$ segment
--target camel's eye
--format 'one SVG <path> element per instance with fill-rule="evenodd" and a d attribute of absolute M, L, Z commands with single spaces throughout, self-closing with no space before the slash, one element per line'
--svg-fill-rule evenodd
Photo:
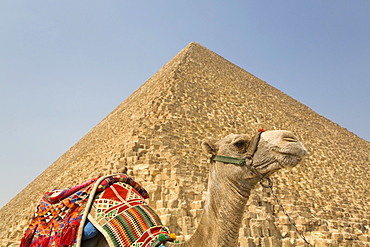
<path fill-rule="evenodd" d="M 245 143 L 241 141 L 237 141 L 239 142 L 234 143 L 235 146 L 239 148 L 242 148 L 245 144 Z"/>
<path fill-rule="evenodd" d="M 235 148 L 237 152 L 242 153 L 246 150 L 249 144 L 249 140 L 247 139 L 243 136 L 236 136 L 231 142 L 230 144 Z"/>
<path fill-rule="evenodd" d="M 244 141 L 238 141 L 232 144 L 237 148 L 239 152 L 244 152 L 245 148 L 246 150 L 246 144 L 248 144 Z"/>

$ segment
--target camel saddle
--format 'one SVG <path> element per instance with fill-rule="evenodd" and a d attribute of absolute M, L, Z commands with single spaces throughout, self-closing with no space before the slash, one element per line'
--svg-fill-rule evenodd
<path fill-rule="evenodd" d="M 147 191 L 139 184 L 125 174 L 118 174 L 96 178 L 71 188 L 60 190 L 55 190 L 45 193 L 40 200 L 35 213 L 30 224 L 26 230 L 21 242 L 21 247 L 30 247 L 65 246 L 71 247 L 80 246 L 83 238 L 84 228 L 87 224 L 91 225 L 104 235 L 110 247 L 126 246 L 129 247 L 144 247 L 151 246 L 158 241 L 158 235 L 169 237 L 168 231 L 161 222 L 158 216 L 146 202 L 145 199 L 149 198 Z"/>

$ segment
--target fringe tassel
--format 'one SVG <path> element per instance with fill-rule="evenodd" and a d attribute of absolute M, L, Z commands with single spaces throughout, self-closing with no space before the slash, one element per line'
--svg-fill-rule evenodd
<path fill-rule="evenodd" d="M 49 245 L 50 237 L 45 237 L 47 238 L 44 238 L 40 246 L 41 247 L 47 247 Z"/>
<path fill-rule="evenodd" d="M 29 247 L 31 243 L 33 238 L 34 232 L 33 232 L 31 233 L 30 233 L 22 238 L 20 245 L 20 247 Z"/>
<path fill-rule="evenodd" d="M 73 244 L 75 240 L 77 232 L 76 230 L 76 226 L 71 226 L 67 228 L 65 232 L 64 231 L 61 237 L 61 244 L 64 246 L 69 246 Z"/>

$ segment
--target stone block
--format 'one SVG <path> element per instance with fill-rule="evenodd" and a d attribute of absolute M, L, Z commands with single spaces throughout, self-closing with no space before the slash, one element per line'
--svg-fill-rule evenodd
<path fill-rule="evenodd" d="M 166 206 L 166 202 L 162 200 L 158 200 L 157 202 L 156 200 L 156 208 L 159 209 L 167 207 Z"/>
<path fill-rule="evenodd" d="M 344 234 L 335 232 L 333 233 L 332 234 L 332 239 L 337 241 L 340 242 L 344 239 L 343 235 Z"/>
<path fill-rule="evenodd" d="M 292 245 L 294 242 L 295 241 L 291 242 L 293 241 L 289 238 L 284 238 L 280 241 L 282 242 L 282 247 L 293 247 L 293 245 Z"/>
<path fill-rule="evenodd" d="M 360 241 L 365 242 L 370 242 L 370 235 L 362 235 L 358 237 Z"/>
<path fill-rule="evenodd" d="M 256 247 L 256 246 L 252 238 L 247 238 L 243 237 L 239 239 L 239 245 L 237 246 L 244 247 Z"/>
<path fill-rule="evenodd" d="M 284 225 L 291 225 L 291 224 L 288 217 L 284 215 L 285 216 L 280 216 L 279 219 L 279 224 Z"/>
<path fill-rule="evenodd" d="M 344 234 L 343 232 L 343 238 L 346 240 L 356 240 L 357 239 L 357 235 L 345 232 Z"/>
<path fill-rule="evenodd" d="M 177 199 L 171 199 L 167 201 L 167 207 L 170 208 L 174 208 L 178 207 L 178 205 L 179 203 Z"/>
<path fill-rule="evenodd" d="M 191 209 L 203 209 L 204 203 L 204 201 L 195 201 L 191 203 L 190 206 Z"/>
<path fill-rule="evenodd" d="M 251 220 L 250 222 L 251 236 L 254 237 L 259 237 L 263 236 L 262 229 L 262 224 L 260 220 Z"/>
<path fill-rule="evenodd" d="M 190 211 L 190 212 L 194 218 L 194 219 L 198 219 L 202 216 L 203 210 L 204 209 L 193 209 L 191 210 Z"/>

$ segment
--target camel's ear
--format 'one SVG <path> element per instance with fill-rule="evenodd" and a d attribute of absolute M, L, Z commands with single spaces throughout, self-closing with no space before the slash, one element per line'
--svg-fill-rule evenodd
<path fill-rule="evenodd" d="M 211 139 L 207 139 L 203 140 L 201 145 L 204 152 L 208 154 L 216 155 L 218 150 L 217 146 L 215 145 L 215 141 L 214 141 Z"/>

